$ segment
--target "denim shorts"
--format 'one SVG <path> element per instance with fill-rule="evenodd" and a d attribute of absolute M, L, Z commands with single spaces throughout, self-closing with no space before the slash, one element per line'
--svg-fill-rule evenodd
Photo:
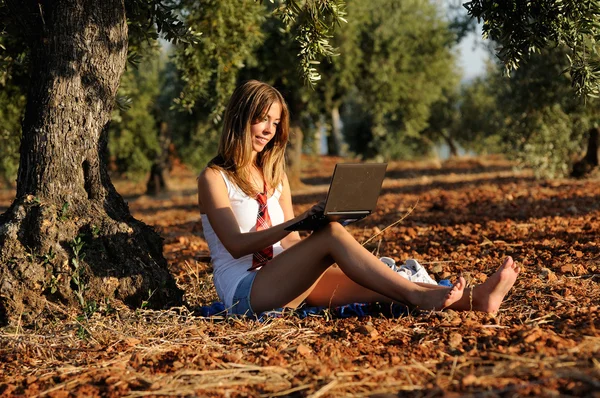
<path fill-rule="evenodd" d="M 232 306 L 228 311 L 229 314 L 252 316 L 255 316 L 254 312 L 251 307 L 250 302 L 250 297 L 252 285 L 257 274 L 257 272 L 251 272 L 240 281 L 236 289 L 233 297 Z"/>

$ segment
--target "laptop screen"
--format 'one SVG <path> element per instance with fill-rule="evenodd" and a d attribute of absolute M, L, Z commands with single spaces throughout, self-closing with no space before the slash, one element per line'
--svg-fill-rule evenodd
<path fill-rule="evenodd" d="M 363 213 L 368 214 L 375 210 L 383 181 L 387 165 L 386 163 L 367 163 L 363 164 L 344 163 L 336 165 L 330 186 L 324 212 L 325 215 Z"/>

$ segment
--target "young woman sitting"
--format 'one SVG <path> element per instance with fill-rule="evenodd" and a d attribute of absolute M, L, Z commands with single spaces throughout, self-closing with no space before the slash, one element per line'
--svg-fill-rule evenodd
<path fill-rule="evenodd" d="M 289 232 L 284 228 L 323 208 L 319 203 L 303 215 L 294 216 L 290 188 L 284 169 L 284 157 L 289 133 L 289 112 L 282 95 L 270 85 L 257 81 L 248 81 L 237 88 L 233 94 L 224 115 L 224 126 L 217 155 L 198 176 L 198 198 L 204 232 L 211 254 L 214 270 L 214 282 L 218 294 L 230 313 L 251 315 L 282 307 L 295 308 L 304 302 L 311 306 L 337 306 L 357 302 L 398 302 L 423 309 L 438 310 L 446 309 L 496 312 L 516 280 L 520 269 L 510 257 L 482 284 L 465 290 L 466 281 L 460 276 L 453 288 L 411 282 L 394 271 L 367 250 L 339 223 L 332 222 L 303 239 L 295 232 Z"/>

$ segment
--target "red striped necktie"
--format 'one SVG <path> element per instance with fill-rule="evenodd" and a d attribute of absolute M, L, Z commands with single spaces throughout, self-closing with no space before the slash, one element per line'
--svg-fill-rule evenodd
<path fill-rule="evenodd" d="M 271 220 L 268 212 L 267 199 L 267 191 L 265 183 L 264 192 L 257 195 L 256 199 L 259 203 L 256 225 L 256 231 L 264 230 L 271 227 Z M 253 253 L 252 267 L 247 270 L 253 270 L 264 266 L 267 262 L 273 258 L 273 246 L 271 245 L 261 250 Z"/>

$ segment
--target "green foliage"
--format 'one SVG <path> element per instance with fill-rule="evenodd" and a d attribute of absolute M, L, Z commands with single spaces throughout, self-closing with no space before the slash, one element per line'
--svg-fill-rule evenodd
<path fill-rule="evenodd" d="M 26 33 L 13 14 L 13 11 L 6 0 L 0 0 L 0 84 L 5 85 L 11 79 L 27 75 L 28 69 L 28 55 L 25 50 L 27 39 Z M 31 8 L 33 3 L 23 3 L 21 6 Z M 25 86 L 17 83 L 17 86 L 23 87 Z"/>
<path fill-rule="evenodd" d="M 25 96 L 22 88 L 16 85 L 13 79 L 8 79 L 3 82 L 0 81 L 0 177 L 5 183 L 10 184 L 16 179 L 19 159 L 19 148 L 21 133 L 21 120 L 24 112 L 25 104 Z"/>
<path fill-rule="evenodd" d="M 184 134 L 174 140 L 188 159 L 206 159 L 215 146 L 213 140 L 220 128 L 218 123 L 226 101 L 238 80 L 238 71 L 248 62 L 254 48 L 262 41 L 260 25 L 266 14 L 262 1 L 218 0 L 124 0 L 129 33 L 128 59 L 132 65 L 139 65 L 139 71 L 131 70 L 124 74 L 110 132 L 109 149 L 116 169 L 134 179 L 142 176 L 150 167 L 160 147 L 156 126 L 157 122 L 173 121 L 171 128 L 177 134 Z M 319 77 L 314 67 L 320 57 L 334 53 L 328 41 L 333 28 L 343 22 L 343 0 L 280 0 L 268 2 L 276 9 L 276 15 L 288 24 L 297 26 L 295 38 L 300 45 L 296 55 L 301 67 L 296 70 L 304 75 L 308 82 L 314 83 Z M 42 5 L 31 1 L 19 5 L 15 1 L 1 0 L 0 5 L 0 83 L 4 83 L 19 70 L 26 74 L 29 58 L 29 45 L 43 36 L 43 25 L 36 22 Z M 149 43 L 154 43 L 160 37 L 177 46 L 176 62 L 182 71 L 178 94 L 169 98 L 178 100 L 193 116 L 152 109 L 152 89 L 159 89 L 154 72 L 144 57 Z M 5 122 L 0 133 L 0 172 L 5 178 L 12 179 L 16 172 L 18 137 L 18 130 L 12 127 L 21 116 L 22 101 L 16 101 L 14 95 L 0 95 L 0 105 L 7 104 L 15 105 L 15 109 L 3 105 L 0 121 Z M 14 18 L 13 7 L 24 7 L 21 13 L 22 20 Z M 25 25 L 32 29 L 21 29 Z"/>
<path fill-rule="evenodd" d="M 596 103 L 592 98 L 585 104 L 583 100 L 574 96 L 569 79 L 562 72 L 568 62 L 564 54 L 569 50 L 564 47 L 551 51 L 543 50 L 541 54 L 532 55 L 527 63 L 523 65 L 508 78 L 502 77 L 499 69 L 490 69 L 486 77 L 477 79 L 463 89 L 458 103 L 461 116 L 455 132 L 457 139 L 463 146 L 481 152 L 488 148 L 496 148 L 508 156 L 518 160 L 522 165 L 531 167 L 538 177 L 559 177 L 568 174 L 570 165 L 582 150 L 584 133 L 594 124 L 598 122 L 598 112 Z"/>
<path fill-rule="evenodd" d="M 474 0 L 464 4 L 470 15 L 483 21 L 483 35 L 497 41 L 500 45 L 497 55 L 504 63 L 507 72 L 515 70 L 532 55 L 538 53 L 543 49 L 553 49 L 564 45 L 571 50 L 563 55 L 569 63 L 565 70 L 569 72 L 572 84 L 577 94 L 595 96 L 600 95 L 600 58 L 595 44 L 600 38 L 600 3 L 596 0 L 542 0 L 538 1 L 524 0 Z"/>
<path fill-rule="evenodd" d="M 300 59 L 300 69 L 306 81 L 312 85 L 322 78 L 315 68 L 322 56 L 332 56 L 336 54 L 335 50 L 329 43 L 336 25 L 347 22 L 345 18 L 344 1 L 338 0 L 330 0 L 326 1 L 312 0 L 299 1 L 295 0 L 285 0 L 277 12 L 281 17 L 282 21 L 288 26 L 296 26 L 295 36 L 300 48 L 298 55 Z"/>
<path fill-rule="evenodd" d="M 457 85 L 458 77 L 452 70 L 454 57 L 450 49 L 456 38 L 434 3 L 407 0 L 402 2 L 380 0 L 371 2 L 348 1 L 348 22 L 337 29 L 332 42 L 340 51 L 339 56 L 328 58 L 319 69 L 325 78 L 312 90 L 306 88 L 297 77 L 297 47 L 291 39 L 296 35 L 297 26 L 284 24 L 276 19 L 267 18 L 262 29 L 267 37 L 256 53 L 255 62 L 241 72 L 242 78 L 257 78 L 275 85 L 282 91 L 291 110 L 292 124 L 303 129 L 306 144 L 313 136 L 312 132 L 323 125 L 323 114 L 330 116 L 334 108 L 342 107 L 344 134 L 354 151 L 366 157 L 382 156 L 388 158 L 414 156 L 425 153 L 431 144 L 418 135 L 427 125 L 431 104 L 443 96 L 444 88 Z"/>
<path fill-rule="evenodd" d="M 356 125 L 344 120 L 344 133 L 352 150 L 366 157 L 378 155 L 388 159 L 400 156 L 406 152 L 401 146 L 410 141 L 404 137 L 412 137 L 416 142 L 420 141 L 419 135 L 428 125 L 431 106 L 442 97 L 445 89 L 452 87 L 458 83 L 458 77 L 453 66 L 456 60 L 451 50 L 455 37 L 436 4 L 429 1 L 406 0 L 401 2 L 386 0 L 365 2 L 353 0 L 348 2 L 349 23 L 347 29 L 340 38 L 341 54 L 338 61 L 344 66 L 351 65 L 349 70 L 340 76 L 339 87 L 347 87 L 351 81 L 354 88 L 346 93 L 353 98 L 352 114 L 361 116 L 365 121 Z M 351 46 L 351 51 L 344 51 Z M 331 62 L 338 62 L 337 58 Z"/>
<path fill-rule="evenodd" d="M 399 134 L 394 136 L 395 141 L 391 143 L 383 150 L 381 149 L 385 144 L 388 138 L 388 130 L 382 126 L 376 124 L 371 115 L 363 108 L 363 104 L 355 102 L 351 100 L 347 100 L 344 105 L 341 116 L 344 124 L 344 136 L 349 145 L 351 151 L 364 157 L 364 158 L 381 160 L 388 159 L 413 159 L 421 157 L 427 154 L 430 146 L 418 135 Z"/>
<path fill-rule="evenodd" d="M 165 89 L 158 102 L 170 110 L 163 113 L 163 119 L 168 123 L 176 147 L 182 159 L 195 168 L 202 168 L 216 153 L 221 126 L 221 120 L 227 101 L 237 84 L 239 72 L 252 58 L 254 49 L 262 42 L 263 36 L 260 27 L 267 13 L 263 5 L 253 1 L 223 0 L 207 0 L 202 2 L 186 1 L 182 3 L 186 10 L 185 17 L 187 24 L 204 33 L 197 46 L 191 47 L 174 47 L 173 62 L 168 64 L 164 74 Z M 174 108 L 173 103 L 179 105 Z"/>
<path fill-rule="evenodd" d="M 562 47 L 550 51 L 544 51 L 539 55 L 532 56 L 526 65 L 514 72 L 511 79 L 502 81 L 498 75 L 496 89 L 498 96 L 498 104 L 503 113 L 507 116 L 503 124 L 502 134 L 505 142 L 509 144 L 509 148 L 516 158 L 533 167 L 539 176 L 553 177 L 566 175 L 573 158 L 582 150 L 584 134 L 592 123 L 598 120 L 597 107 L 594 100 L 588 100 L 587 106 L 583 100 L 573 95 L 569 79 L 562 73 L 568 62 L 564 55 L 570 50 Z"/>
<path fill-rule="evenodd" d="M 56 254 L 52 248 L 50 248 L 49 252 L 42 257 L 42 260 L 44 264 L 51 264 L 52 262 L 55 258 Z M 53 281 L 56 279 L 53 275 Z M 53 294 L 55 290 L 56 290 L 54 287 L 54 291 L 52 291 Z"/>
<path fill-rule="evenodd" d="M 261 29 L 264 33 L 264 40 L 256 49 L 246 68 L 240 71 L 240 80 L 257 79 L 264 81 L 277 87 L 283 94 L 290 110 L 290 121 L 292 126 L 301 128 L 305 132 L 316 124 L 315 120 L 320 117 L 319 99 L 312 87 L 307 87 L 298 72 L 299 68 L 298 53 L 303 51 L 300 43 L 294 40 L 302 26 L 299 21 L 288 21 L 287 26 L 283 20 L 276 18 L 277 10 L 271 7 L 267 10 L 273 14 L 264 20 Z M 305 139 L 308 134 L 304 134 Z"/>
<path fill-rule="evenodd" d="M 531 167 L 537 177 L 562 177 L 569 173 L 573 155 L 581 151 L 581 135 L 585 131 L 575 118 L 564 112 L 559 104 L 541 108 L 539 112 L 534 112 L 510 124 L 510 136 L 527 136 L 527 140 L 518 140 L 511 142 L 515 148 L 514 157 L 523 164 Z"/>
<path fill-rule="evenodd" d="M 265 7 L 256 2 L 233 0 L 205 0 L 201 2 L 195 1 L 182 1 L 186 11 L 186 23 L 195 29 L 203 32 L 202 38 L 195 47 L 177 47 L 175 51 L 175 63 L 181 72 L 181 78 L 186 83 L 180 99 L 181 105 L 189 111 L 193 111 L 196 105 L 204 112 L 209 111 L 211 117 L 217 123 L 225 107 L 227 99 L 235 87 L 239 70 L 244 67 L 256 46 L 261 43 L 263 34 L 259 28 L 266 13 Z"/>
<path fill-rule="evenodd" d="M 203 33 L 202 39 L 195 48 L 176 48 L 175 63 L 181 72 L 182 94 L 174 99 L 190 112 L 191 116 L 169 112 L 171 120 L 177 120 L 173 132 L 173 139 L 183 159 L 197 168 L 202 167 L 216 153 L 218 137 L 221 129 L 220 120 L 227 100 L 240 80 L 255 78 L 272 83 L 285 92 L 286 99 L 297 112 L 292 112 L 295 120 L 310 119 L 305 109 L 308 103 L 308 90 L 302 85 L 302 76 L 312 85 L 320 78 L 315 66 L 322 55 L 333 55 L 334 51 L 329 41 L 334 27 L 344 22 L 343 1 L 335 0 L 280 1 L 256 2 L 229 0 L 224 1 L 208 0 L 201 3 L 189 1 L 182 3 L 186 10 L 186 24 Z"/>
<path fill-rule="evenodd" d="M 69 211 L 69 203 L 67 202 L 65 202 L 61 208 L 58 213 L 58 220 L 60 221 L 64 221 L 68 219 L 69 214 L 68 209 Z"/>
<path fill-rule="evenodd" d="M 450 140 L 465 150 L 480 154 L 498 153 L 503 151 L 501 131 L 504 121 L 504 116 L 498 105 L 498 85 L 502 83 L 491 68 L 486 76 L 477 78 L 470 82 L 464 84 L 455 91 L 451 92 L 441 101 L 435 104 L 430 121 L 430 125 L 426 132 L 434 141 L 438 135 L 447 141 Z"/>
<path fill-rule="evenodd" d="M 237 82 L 237 74 L 248 62 L 252 62 L 252 53 L 263 41 L 262 23 L 265 19 L 268 10 L 283 22 L 282 30 L 293 31 L 293 36 L 288 36 L 286 45 L 295 40 L 297 44 L 294 55 L 295 69 L 311 85 L 321 78 L 315 67 L 321 57 L 334 55 L 335 52 L 329 41 L 335 27 L 345 22 L 344 0 L 271 0 L 267 7 L 263 6 L 263 1 L 256 2 L 233 0 L 207 0 L 200 2 L 189 0 L 182 0 L 180 6 L 184 11 L 186 23 L 192 29 L 203 33 L 202 38 L 194 48 L 186 47 L 179 47 L 176 52 L 176 63 L 182 74 L 182 79 L 185 83 L 185 88 L 179 101 L 186 109 L 191 110 L 195 107 L 197 101 L 202 101 L 200 106 L 211 110 L 210 116 L 217 122 L 223 111 L 226 103 Z"/>
<path fill-rule="evenodd" d="M 469 83 L 462 86 L 459 99 L 457 101 L 459 105 L 458 109 L 460 114 L 459 121 L 454 135 L 460 145 L 467 149 L 471 149 L 478 153 L 488 153 L 500 150 L 498 146 L 498 133 L 502 117 L 499 113 L 496 91 L 494 92 L 493 85 L 487 83 L 493 81 L 493 78 L 487 77 L 478 77 Z"/>
<path fill-rule="evenodd" d="M 149 304 L 151 299 L 158 289 L 158 288 L 154 290 L 153 291 L 149 289 L 148 292 L 148 296 L 147 300 L 143 300 L 140 307 L 142 308 L 140 309 L 145 309 Z"/>
<path fill-rule="evenodd" d="M 99 228 L 97 225 L 92 224 L 91 227 L 92 237 L 95 238 L 99 237 L 101 232 L 100 226 Z"/>
<path fill-rule="evenodd" d="M 156 41 L 160 35 L 165 39 L 175 44 L 195 44 L 201 35 L 185 24 L 179 17 L 182 1 L 178 0 L 126 0 L 125 3 L 128 21 L 130 44 L 134 51 L 145 45 L 143 43 Z"/>
<path fill-rule="evenodd" d="M 217 154 L 221 123 L 215 124 L 210 121 L 198 121 L 190 129 L 175 137 L 175 141 L 179 154 L 184 161 L 195 169 L 200 170 L 205 167 L 208 162 Z"/>
<path fill-rule="evenodd" d="M 110 158 L 117 171 L 133 179 L 140 179 L 150 170 L 153 160 L 161 149 L 158 140 L 158 124 L 156 118 L 157 112 L 156 103 L 161 87 L 159 76 L 164 62 L 157 49 L 147 51 L 147 54 L 135 68 L 129 68 L 123 75 L 118 94 L 119 98 L 127 98 L 120 103 L 127 103 L 125 109 L 117 107 L 113 110 L 112 121 L 109 131 L 109 146 Z"/>

